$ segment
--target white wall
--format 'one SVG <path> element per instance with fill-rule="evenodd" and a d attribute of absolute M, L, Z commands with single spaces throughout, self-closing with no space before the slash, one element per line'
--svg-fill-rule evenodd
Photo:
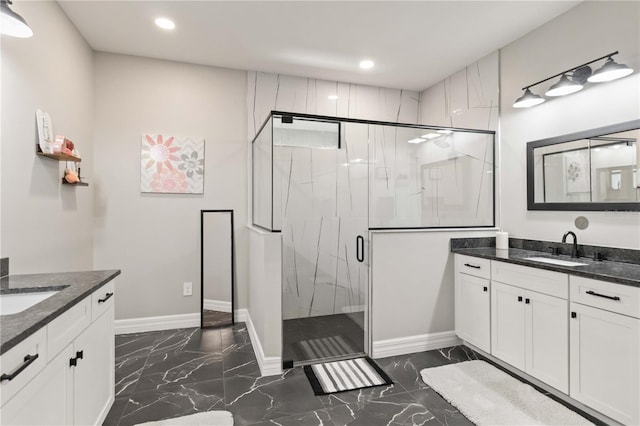
<path fill-rule="evenodd" d="M 23 39 L 2 36 L 1 63 L 2 71 L 1 148 L 2 152 L 1 249 L 2 256 L 10 257 L 12 274 L 82 270 L 93 268 L 93 172 L 93 66 L 91 50 L 55 2 L 30 2 L 20 1 L 11 6 L 28 21 L 34 33 L 33 38 Z M 82 157 L 81 170 L 90 187 L 61 186 L 65 164 L 35 155 L 37 137 L 35 114 L 37 107 L 50 113 L 55 133 L 63 135 L 74 142 Z"/>
<path fill-rule="evenodd" d="M 589 85 L 582 91 L 562 98 L 558 98 L 532 108 L 519 110 L 513 108 L 512 104 L 522 93 L 522 87 L 617 50 L 621 53 L 615 57 L 616 61 L 627 64 L 638 70 L 640 63 L 640 2 L 585 2 L 507 46 L 501 50 L 501 185 L 503 200 L 510 200 L 501 207 L 502 226 L 514 237 L 558 241 L 564 232 L 571 230 L 577 233 L 579 243 L 639 249 L 640 245 L 640 212 L 582 212 L 526 211 L 526 142 L 604 126 L 640 118 L 640 74 L 636 73 L 623 79 L 599 85 Z M 590 221 L 590 227 L 583 231 L 577 230 L 573 222 L 578 215 L 585 215 Z M 544 92 L 548 86 L 544 84 L 531 88 L 535 92 Z"/>
<path fill-rule="evenodd" d="M 236 263 L 237 276 L 236 309 L 246 307 L 247 281 L 246 179 L 246 72 L 103 53 L 95 53 L 95 227 L 94 263 L 96 268 L 122 268 L 122 275 L 117 284 L 116 319 L 123 319 L 200 312 L 200 209 L 233 209 L 235 213 Z M 205 141 L 205 170 L 204 195 L 140 194 L 140 137 L 143 132 L 170 133 L 179 136 L 203 137 Z M 182 297 L 182 283 L 193 282 L 193 297 Z"/>
<path fill-rule="evenodd" d="M 265 232 L 251 227 L 249 231 L 249 292 L 248 296 L 249 328 L 254 349 L 261 371 L 265 375 L 277 374 L 281 371 L 282 333 L 282 302 L 281 287 L 282 277 L 281 234 Z"/>

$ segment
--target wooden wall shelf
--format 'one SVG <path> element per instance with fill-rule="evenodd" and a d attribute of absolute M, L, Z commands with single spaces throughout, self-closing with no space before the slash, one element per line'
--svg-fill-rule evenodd
<path fill-rule="evenodd" d="M 63 177 L 62 179 L 62 183 L 63 185 L 78 186 L 89 186 L 89 184 L 84 182 L 70 183 L 68 183 Z"/>
<path fill-rule="evenodd" d="M 44 153 L 40 151 L 37 151 L 37 155 L 53 159 L 59 161 L 66 161 L 81 162 L 81 158 L 66 154 L 62 153 L 58 153 L 54 154 Z"/>

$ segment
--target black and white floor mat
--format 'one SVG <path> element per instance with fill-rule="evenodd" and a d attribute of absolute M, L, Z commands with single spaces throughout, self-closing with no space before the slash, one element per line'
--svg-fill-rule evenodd
<path fill-rule="evenodd" d="M 351 390 L 393 384 L 392 380 L 387 375 L 374 361 L 367 357 L 361 357 L 353 359 L 341 361 L 336 361 L 305 366 L 304 370 L 316 395 L 323 395 Z"/>

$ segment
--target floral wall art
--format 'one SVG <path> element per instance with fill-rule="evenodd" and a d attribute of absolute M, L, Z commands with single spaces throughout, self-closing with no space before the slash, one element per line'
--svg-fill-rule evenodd
<path fill-rule="evenodd" d="M 143 134 L 141 140 L 141 192 L 147 193 L 202 194 L 204 189 L 204 138 L 180 138 L 163 134 Z"/>

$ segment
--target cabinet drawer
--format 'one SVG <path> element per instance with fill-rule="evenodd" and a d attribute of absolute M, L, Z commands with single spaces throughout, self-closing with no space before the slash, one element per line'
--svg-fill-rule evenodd
<path fill-rule="evenodd" d="M 496 261 L 492 261 L 491 274 L 492 280 L 520 287 L 526 289 L 553 296 L 568 299 L 568 275 L 562 273 Z"/>
<path fill-rule="evenodd" d="M 15 375 L 11 380 L 5 379 L 0 382 L 0 404 L 3 405 L 10 399 L 43 369 L 47 363 L 46 338 L 47 334 L 46 327 L 44 327 L 8 351 L 0 357 L 0 375 Z"/>
<path fill-rule="evenodd" d="M 108 283 L 99 289 L 94 292 L 91 297 L 91 302 L 92 306 L 91 310 L 92 314 L 92 321 L 95 321 L 101 314 L 105 312 L 114 305 L 114 282 L 113 280 Z"/>
<path fill-rule="evenodd" d="M 640 288 L 612 283 L 582 277 L 570 276 L 570 301 L 638 318 L 640 318 Z"/>
<path fill-rule="evenodd" d="M 91 297 L 89 296 L 68 310 L 49 324 L 48 327 L 47 343 L 48 361 L 52 360 L 61 350 L 75 339 L 91 322 Z"/>
<path fill-rule="evenodd" d="M 457 272 L 488 279 L 490 278 L 491 268 L 490 266 L 491 260 L 470 256 L 455 254 L 455 268 Z"/>

